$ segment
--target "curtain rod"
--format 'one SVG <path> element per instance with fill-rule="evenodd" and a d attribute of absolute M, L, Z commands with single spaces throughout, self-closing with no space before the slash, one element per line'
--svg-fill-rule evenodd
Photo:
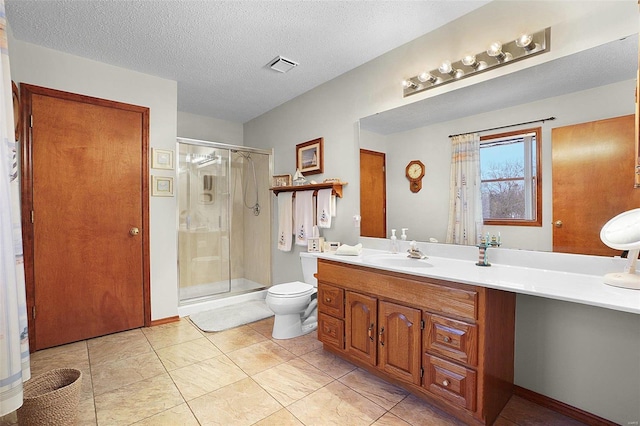
<path fill-rule="evenodd" d="M 502 129 L 512 127 L 529 124 L 541 122 L 543 123 L 546 121 L 551 121 L 556 119 L 556 117 L 548 117 L 548 118 L 519 123 L 507 125 L 479 130 L 471 132 L 461 133 L 453 135 L 449 135 L 449 137 L 453 137 L 471 133 L 479 133 L 489 131 Z"/>

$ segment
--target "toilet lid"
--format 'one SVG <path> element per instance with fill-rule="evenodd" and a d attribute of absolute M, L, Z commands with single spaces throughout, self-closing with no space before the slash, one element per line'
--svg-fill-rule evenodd
<path fill-rule="evenodd" d="M 268 293 L 274 295 L 284 297 L 289 297 L 301 295 L 305 293 L 311 293 L 313 289 L 312 285 L 297 281 L 288 283 L 280 284 L 273 286 L 268 289 Z"/>

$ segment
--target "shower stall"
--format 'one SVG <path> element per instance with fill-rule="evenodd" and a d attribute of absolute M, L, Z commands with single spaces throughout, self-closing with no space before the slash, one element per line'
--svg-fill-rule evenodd
<path fill-rule="evenodd" d="M 270 179 L 272 167 L 272 152 L 246 147 L 188 139 L 178 138 L 178 241 L 179 301 L 181 306 L 239 295 L 263 290 L 271 285 L 271 260 L 270 255 L 271 219 Z"/>

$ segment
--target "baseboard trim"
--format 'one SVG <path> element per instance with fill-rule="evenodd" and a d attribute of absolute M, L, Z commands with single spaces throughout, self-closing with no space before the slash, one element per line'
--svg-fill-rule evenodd
<path fill-rule="evenodd" d="M 180 320 L 180 317 L 176 315 L 177 316 L 168 317 L 156 320 L 153 320 L 150 322 L 150 326 L 155 326 L 176 322 Z"/>
<path fill-rule="evenodd" d="M 515 395 L 549 409 L 579 421 L 588 425 L 597 426 L 617 426 L 617 423 L 615 423 L 575 407 L 569 405 L 549 397 L 516 385 L 514 385 L 514 393 Z"/>

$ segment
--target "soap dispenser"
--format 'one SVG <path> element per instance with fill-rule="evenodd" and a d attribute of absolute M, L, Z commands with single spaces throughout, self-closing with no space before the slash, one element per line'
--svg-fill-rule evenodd
<path fill-rule="evenodd" d="M 401 237 L 400 235 L 401 240 L 406 241 L 407 239 L 406 231 L 408 231 L 408 228 L 401 228 L 402 232 Z"/>
<path fill-rule="evenodd" d="M 398 253 L 399 250 L 398 245 L 396 234 L 396 230 L 394 229 L 391 230 L 392 234 L 390 238 L 390 252 L 396 254 L 394 253 Z"/>

